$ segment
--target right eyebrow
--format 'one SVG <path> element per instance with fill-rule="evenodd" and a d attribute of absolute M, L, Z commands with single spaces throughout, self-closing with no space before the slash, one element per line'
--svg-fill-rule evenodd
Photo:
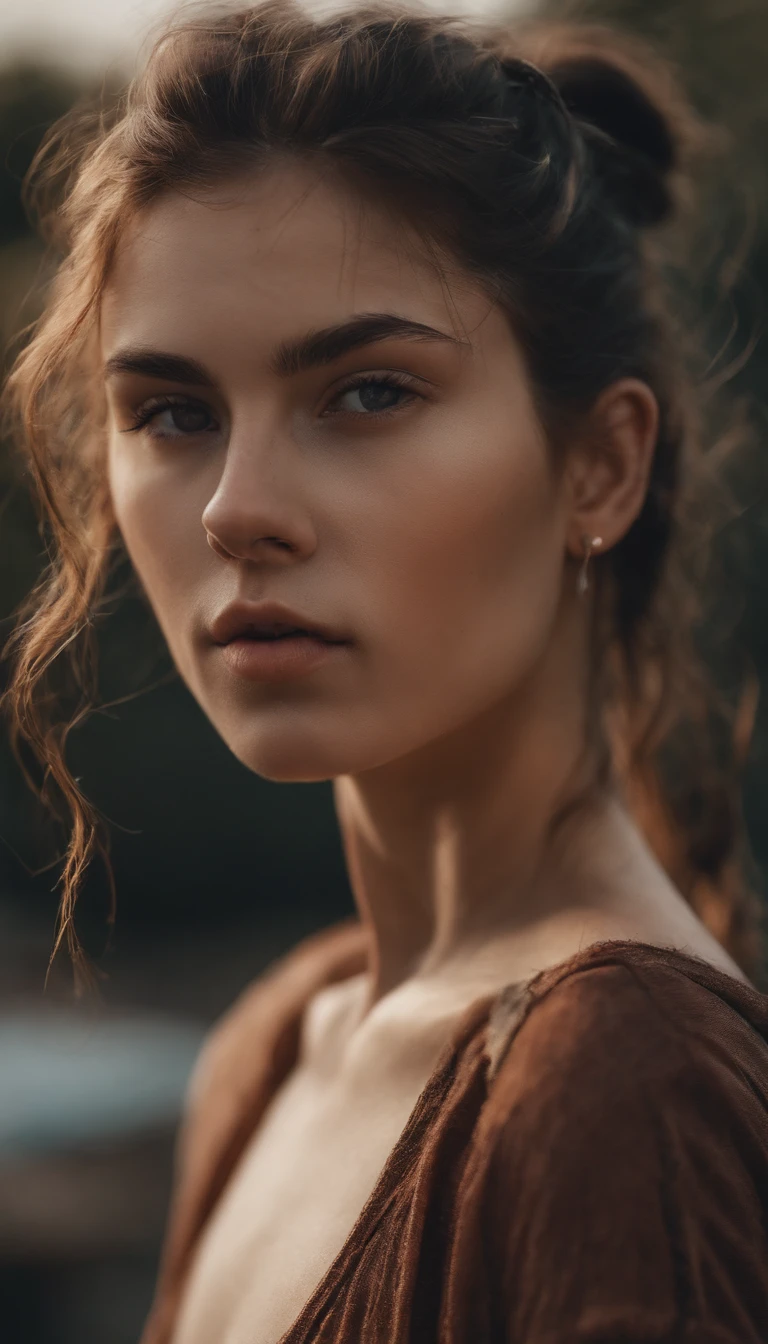
<path fill-rule="evenodd" d="M 447 342 L 458 347 L 470 347 L 470 341 L 460 339 L 448 332 L 389 313 L 372 313 L 358 315 L 342 323 L 281 342 L 269 363 L 270 370 L 277 376 L 284 378 L 333 362 L 354 349 L 383 340 L 396 338 L 422 342 L 435 341 Z M 106 361 L 103 370 L 104 378 L 123 373 L 132 373 L 199 387 L 214 387 L 217 380 L 199 361 L 144 347 L 133 347 L 120 350 Z"/>
<path fill-rule="evenodd" d="M 125 373 L 133 373 L 194 386 L 215 386 L 213 376 L 197 361 L 183 357 L 142 347 L 122 349 L 105 362 L 103 372 L 105 378 Z"/>

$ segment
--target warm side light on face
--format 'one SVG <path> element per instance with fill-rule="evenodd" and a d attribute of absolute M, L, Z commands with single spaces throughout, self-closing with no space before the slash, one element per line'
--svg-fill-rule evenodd
<path fill-rule="evenodd" d="M 183 679 L 230 748 L 250 768 L 273 779 L 318 779 L 375 767 L 452 731 L 514 689 L 540 657 L 557 610 L 562 574 L 563 514 L 520 351 L 503 313 L 457 272 L 447 286 L 412 247 L 394 247 L 391 221 L 298 168 L 284 167 L 269 177 L 232 184 L 219 200 L 166 195 L 139 219 L 121 246 L 103 307 L 101 333 L 110 416 L 109 477 L 120 530 Z M 237 678 L 203 635 L 217 611 L 237 599 L 279 601 L 353 633 L 353 647 L 301 677 L 264 681 Z"/>

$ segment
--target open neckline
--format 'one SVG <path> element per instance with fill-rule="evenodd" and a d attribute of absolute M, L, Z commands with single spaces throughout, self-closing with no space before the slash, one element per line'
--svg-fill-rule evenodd
<path fill-rule="evenodd" d="M 587 966 L 594 960 L 628 951 L 647 955 L 667 963 L 696 982 L 715 989 L 736 986 L 739 992 L 735 998 L 763 1000 L 765 1021 L 768 1026 L 768 999 L 751 983 L 742 981 L 703 958 L 676 948 L 632 939 L 596 940 L 573 954 L 525 979 L 508 982 L 498 990 L 476 998 L 461 1013 L 399 1136 L 387 1157 L 371 1192 L 360 1211 L 344 1242 L 292 1323 L 274 1344 L 300 1344 L 294 1336 L 311 1323 L 356 1247 L 368 1239 L 394 1197 L 402 1174 L 398 1169 L 407 1154 L 411 1161 L 418 1160 L 419 1146 L 411 1141 L 418 1132 L 427 1128 L 430 1120 L 439 1110 L 450 1088 L 457 1062 L 477 1030 L 485 1028 L 486 1036 L 474 1067 L 487 1069 L 487 1027 L 492 1014 L 504 1002 L 523 1004 L 537 982 L 549 981 L 553 984 Z M 362 972 L 356 970 L 336 983 L 344 983 Z M 688 974 L 680 962 L 687 963 L 694 974 Z"/>
<path fill-rule="evenodd" d="M 490 1011 L 497 996 L 492 992 L 475 1000 L 463 1011 L 410 1112 L 403 1129 L 384 1162 L 373 1188 L 360 1211 L 344 1242 L 293 1322 L 274 1344 L 295 1344 L 294 1335 L 303 1327 L 310 1324 L 350 1255 L 360 1243 L 367 1241 L 395 1196 L 400 1180 L 412 1162 L 418 1160 L 420 1146 L 412 1141 L 429 1127 L 430 1122 L 439 1111 L 451 1087 L 457 1062 L 472 1037 Z"/>

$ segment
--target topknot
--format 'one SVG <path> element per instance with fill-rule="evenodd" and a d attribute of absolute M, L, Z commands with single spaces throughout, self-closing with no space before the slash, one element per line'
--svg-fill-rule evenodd
<path fill-rule="evenodd" d="M 559 64 L 549 72 L 568 109 L 577 120 L 585 136 L 594 166 L 615 206 L 631 223 L 641 227 L 663 223 L 674 211 L 674 201 L 668 176 L 677 165 L 678 156 L 672 130 L 663 112 L 628 74 L 602 57 L 579 58 Z"/>
<path fill-rule="evenodd" d="M 551 78 L 582 137 L 588 161 L 605 194 L 622 217 L 638 229 L 667 221 L 686 194 L 687 171 L 699 155 L 717 147 L 719 136 L 701 120 L 685 98 L 675 68 L 638 38 L 598 25 L 532 21 L 517 30 L 513 48 L 503 30 L 499 41 L 503 51 L 531 61 Z"/>

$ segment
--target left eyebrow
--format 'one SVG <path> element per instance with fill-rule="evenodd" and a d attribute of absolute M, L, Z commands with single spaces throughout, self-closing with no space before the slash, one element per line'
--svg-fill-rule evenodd
<path fill-rule="evenodd" d="M 469 342 L 458 338 L 447 332 L 390 313 L 372 313 L 359 315 L 343 323 L 310 333 L 300 338 L 281 342 L 270 362 L 270 368 L 277 376 L 288 377 L 333 362 L 354 349 L 383 340 L 396 338 L 417 341 L 436 341 L 447 342 L 457 346 L 470 346 Z"/>
<path fill-rule="evenodd" d="M 353 350 L 382 340 L 396 338 L 417 341 L 441 341 L 460 347 L 469 347 L 471 343 L 442 330 L 388 313 L 361 314 L 343 323 L 281 342 L 268 364 L 275 376 L 284 378 L 331 363 Z M 121 349 L 106 361 L 103 370 L 105 378 L 124 373 L 133 373 L 199 387 L 216 385 L 213 375 L 198 361 L 143 347 Z"/>

